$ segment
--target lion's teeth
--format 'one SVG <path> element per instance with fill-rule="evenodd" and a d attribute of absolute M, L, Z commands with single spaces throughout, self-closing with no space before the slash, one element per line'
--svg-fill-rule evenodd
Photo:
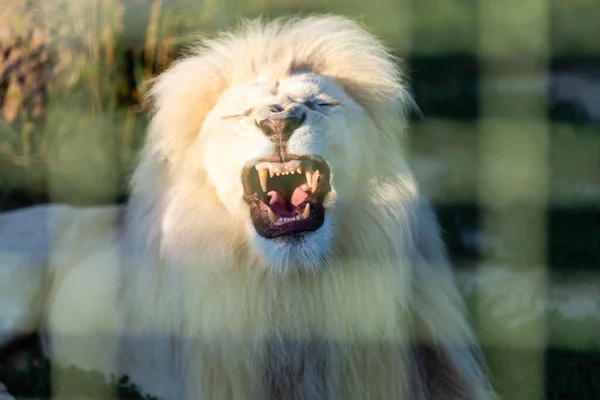
<path fill-rule="evenodd" d="M 275 223 L 278 219 L 278 218 L 273 212 L 270 207 L 267 207 L 267 211 L 269 219 L 271 223 Z"/>
<path fill-rule="evenodd" d="M 275 173 L 274 171 L 269 169 L 269 175 L 271 179 L 273 177 Z"/>
<path fill-rule="evenodd" d="M 284 164 L 282 164 L 283 168 L 287 171 L 294 171 L 301 166 L 301 161 L 299 160 L 292 160 Z"/>
<path fill-rule="evenodd" d="M 301 167 L 298 167 L 296 171 L 298 174 L 301 174 L 302 171 Z"/>
<path fill-rule="evenodd" d="M 276 175 L 279 176 L 281 175 L 281 172 L 276 172 Z"/>
<path fill-rule="evenodd" d="M 262 169 L 258 171 L 259 178 L 260 180 L 260 184 L 263 191 L 264 192 L 268 191 L 267 190 L 267 184 L 268 172 L 266 169 Z"/>
<path fill-rule="evenodd" d="M 316 170 L 313 182 L 312 183 L 314 184 L 314 188 L 313 185 L 310 185 L 313 192 L 315 191 L 318 185 L 318 180 L 320 175 L 320 171 L 318 170 Z"/>
<path fill-rule="evenodd" d="M 306 171 L 305 173 L 306 177 L 307 185 L 312 188 L 312 171 Z"/>
<path fill-rule="evenodd" d="M 307 219 L 310 215 L 310 205 L 311 204 L 307 203 L 302 214 L 302 218 L 305 219 Z"/>

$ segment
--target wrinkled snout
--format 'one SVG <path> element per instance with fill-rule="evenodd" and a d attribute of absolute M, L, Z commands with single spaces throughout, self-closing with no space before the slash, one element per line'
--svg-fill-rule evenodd
<path fill-rule="evenodd" d="M 306 114 L 300 105 L 293 105 L 284 109 L 281 105 L 271 105 L 256 112 L 256 123 L 267 137 L 286 142 L 293 133 L 306 119 Z"/>

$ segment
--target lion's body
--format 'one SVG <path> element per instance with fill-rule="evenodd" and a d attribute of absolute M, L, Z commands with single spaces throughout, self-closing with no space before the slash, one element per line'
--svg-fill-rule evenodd
<path fill-rule="evenodd" d="M 0 284 L 31 282 L 26 291 L 15 291 L 0 306 L 0 320 L 13 334 L 38 328 L 51 334 L 47 353 L 56 361 L 130 376 L 143 390 L 164 399 L 319 399 L 486 400 L 494 397 L 471 349 L 477 348 L 446 260 L 435 218 L 421 197 L 401 152 L 398 130 L 402 131 L 405 111 L 409 101 L 392 62 L 371 37 L 346 20 L 333 17 L 317 17 L 281 25 L 252 25 L 242 34 L 222 38 L 173 67 L 154 86 L 152 95 L 156 108 L 148 140 L 132 184 L 132 197 L 123 219 L 118 209 L 79 211 L 67 208 L 48 209 L 48 236 L 36 257 L 16 240 L 1 251 L 16 254 L 0 267 Z M 251 123 L 230 121 L 219 113 L 238 97 L 250 98 L 266 84 L 265 102 L 280 101 L 274 94 L 318 90 L 346 100 L 326 115 L 306 110 L 306 127 L 299 127 L 286 144 L 297 153 L 315 154 L 327 160 L 335 176 L 323 205 L 326 222 L 297 241 L 264 238 L 255 233 L 241 195 L 240 172 L 246 162 L 269 153 L 271 146 Z M 0 216 L 0 238 L 30 226 L 22 221 L 40 221 L 39 209 Z M 265 74 L 269 78 L 244 86 L 246 81 Z M 292 73 L 296 67 L 319 75 Z"/>

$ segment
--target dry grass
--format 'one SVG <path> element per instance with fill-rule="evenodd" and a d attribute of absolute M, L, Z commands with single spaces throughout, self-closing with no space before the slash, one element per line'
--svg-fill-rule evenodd
<path fill-rule="evenodd" d="M 137 145 L 136 134 L 141 135 L 146 121 L 142 110 L 140 86 L 172 61 L 185 26 L 181 19 L 166 11 L 162 0 L 91 0 L 83 1 L 61 0 L 10 0 L 0 7 L 0 122 L 0 184 L 3 190 L 10 188 L 35 192 L 49 191 L 57 200 L 76 200 L 82 197 L 93 202 L 111 201 L 120 191 Z M 65 194 L 74 187 L 78 194 L 73 198 L 65 198 Z"/>

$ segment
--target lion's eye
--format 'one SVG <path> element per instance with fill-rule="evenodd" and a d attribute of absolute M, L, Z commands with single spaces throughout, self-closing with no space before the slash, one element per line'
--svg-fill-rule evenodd
<path fill-rule="evenodd" d="M 336 106 L 340 104 L 341 103 L 333 102 L 327 102 L 323 101 L 319 102 L 311 101 L 306 101 L 305 100 L 304 105 L 313 110 L 317 107 L 325 107 Z"/>
<path fill-rule="evenodd" d="M 304 105 L 307 107 L 314 110 L 315 108 L 315 104 L 316 106 L 315 102 L 311 101 L 306 101 L 305 100 Z"/>

